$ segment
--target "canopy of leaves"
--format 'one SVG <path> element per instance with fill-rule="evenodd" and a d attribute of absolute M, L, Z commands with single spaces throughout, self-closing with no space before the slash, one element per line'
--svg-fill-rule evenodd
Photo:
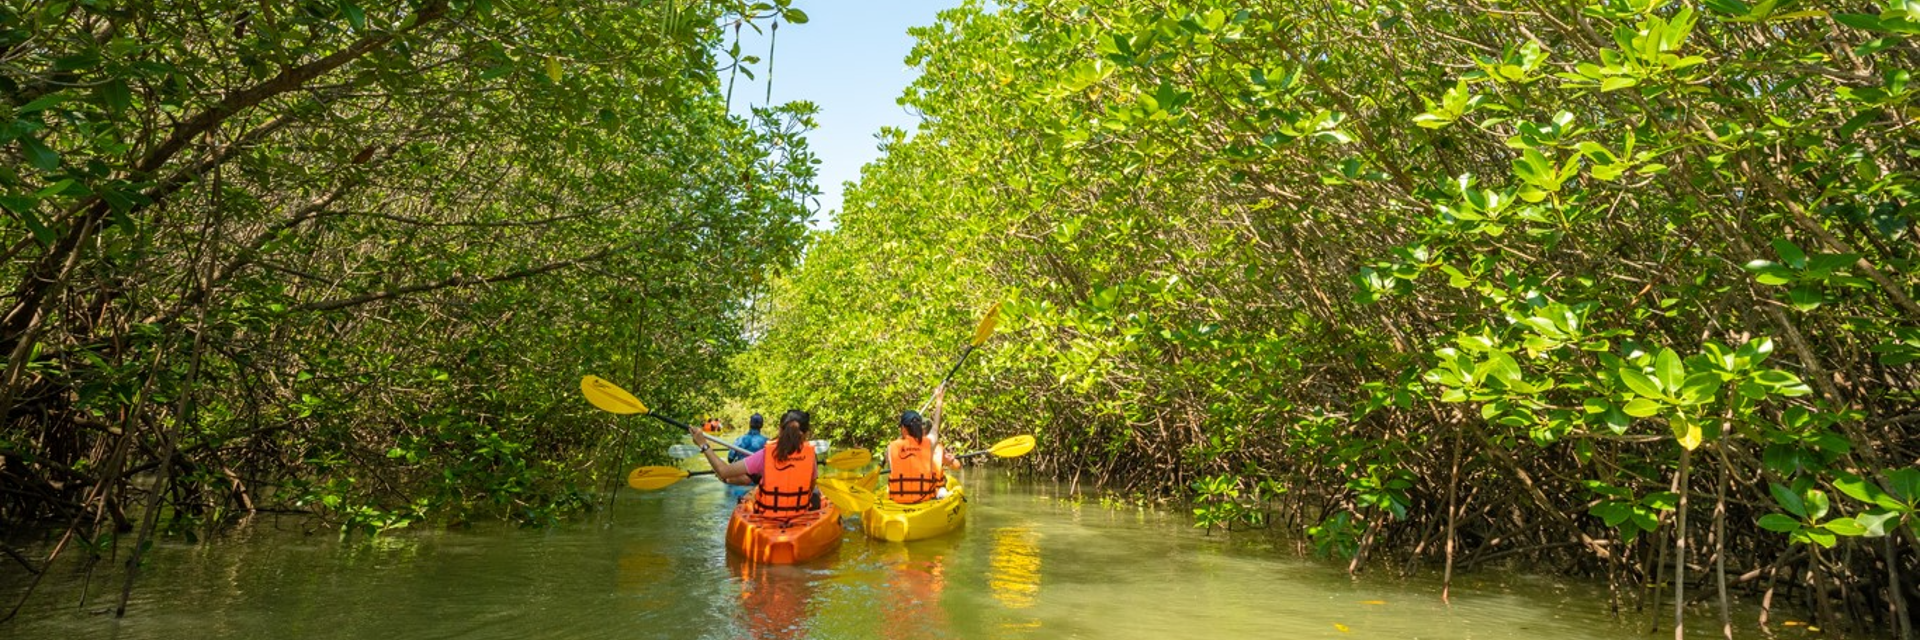
<path fill-rule="evenodd" d="M 726 357 L 743 348 L 744 303 L 768 274 L 798 259 L 815 168 L 804 139 L 814 109 L 806 103 L 757 112 L 752 120 L 728 116 L 714 57 L 724 19 L 741 20 L 748 7 L 729 2 L 524 2 L 500 0 L 337 0 L 296 2 L 208 1 L 158 3 L 41 2 L 0 7 L 0 142 L 11 150 L 1 165 L 0 350 L 5 350 L 0 521 L 16 522 L 88 512 L 105 527 L 127 527 L 124 505 L 143 496 L 146 477 L 167 491 L 170 521 L 190 530 L 257 507 L 303 508 L 371 532 L 426 518 L 508 517 L 536 524 L 583 505 L 595 483 L 616 483 L 638 447 L 672 435 L 593 411 L 576 393 L 583 372 L 609 376 L 668 412 L 713 403 L 727 383 Z"/>
<path fill-rule="evenodd" d="M 988 303 L 1006 301 L 1004 329 L 956 383 L 957 423 L 980 438 L 1039 432 L 1038 470 L 1065 479 L 1093 478 L 1120 492 L 1198 491 L 1203 508 L 1259 510 L 1275 494 L 1321 548 L 1355 553 L 1369 543 L 1436 555 L 1435 530 L 1560 550 L 1597 573 L 1623 558 L 1652 580 L 1653 545 L 1682 535 L 1705 547 L 1707 526 L 1672 532 L 1681 455 L 1693 455 L 1694 523 L 1711 521 L 1716 485 L 1728 486 L 1723 506 L 1730 554 L 1768 564 L 1796 545 L 1832 546 L 1856 535 L 1886 535 L 1913 519 L 1892 500 L 1828 504 L 1824 491 L 1851 470 L 1878 488 L 1920 456 L 1914 420 L 1920 318 L 1914 288 L 1913 24 L 1907 3 L 1866 15 L 1806 2 L 1373 3 L 1063 0 L 957 8 L 922 30 L 909 61 L 923 72 L 901 101 L 925 117 L 915 132 L 893 131 L 801 268 L 771 285 L 767 337 L 737 363 L 766 403 L 810 406 L 865 440 L 890 436 L 888 416 L 918 404 Z M 1860 539 L 1844 561 L 1816 552 L 1827 573 L 1862 582 L 1861 599 L 1888 598 L 1886 552 L 1913 576 L 1912 551 Z"/>

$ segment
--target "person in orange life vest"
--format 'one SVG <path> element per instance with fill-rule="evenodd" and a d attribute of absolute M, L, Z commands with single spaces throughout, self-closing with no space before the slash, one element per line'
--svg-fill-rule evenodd
<path fill-rule="evenodd" d="M 821 499 L 814 482 L 818 475 L 818 461 L 814 449 L 808 442 L 810 431 L 810 414 L 797 409 L 791 409 L 782 416 L 775 446 L 761 449 L 738 462 L 729 463 L 719 458 L 697 427 L 689 427 L 689 435 L 701 444 L 701 451 L 720 481 L 735 485 L 758 485 L 755 502 L 762 513 L 804 512 L 819 509 Z"/>
<path fill-rule="evenodd" d="M 938 444 L 936 435 L 944 394 L 944 386 L 935 390 L 934 418 L 930 421 L 913 410 L 904 411 L 900 419 L 902 435 L 887 446 L 888 478 L 888 500 L 898 504 L 913 504 L 936 498 L 944 498 L 947 494 L 944 468 L 958 468 L 958 461 Z"/>

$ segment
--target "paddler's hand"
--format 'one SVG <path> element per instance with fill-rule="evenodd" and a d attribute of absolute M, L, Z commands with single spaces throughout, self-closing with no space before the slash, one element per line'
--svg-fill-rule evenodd
<path fill-rule="evenodd" d="M 689 436 L 694 444 L 702 449 L 704 453 L 711 446 L 706 442 L 705 435 L 699 426 L 688 425 L 687 430 Z"/>

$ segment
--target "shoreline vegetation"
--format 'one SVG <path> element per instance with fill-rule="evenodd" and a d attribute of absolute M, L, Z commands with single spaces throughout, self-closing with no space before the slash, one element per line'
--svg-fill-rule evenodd
<path fill-rule="evenodd" d="M 743 348 L 744 300 L 768 274 L 796 263 L 804 244 L 816 163 L 805 142 L 815 108 L 802 102 L 730 117 L 724 75 L 754 61 L 721 43 L 729 27 L 805 21 L 805 14 L 732 2 L 385 0 L 273 3 L 203 0 L 188 2 L 40 2 L 0 6 L 0 142 L 9 148 L 0 178 L 0 353 L 6 354 L 0 381 L 0 528 L 50 522 L 63 532 L 47 556 L 2 558 L 6 571 L 35 574 L 57 562 L 114 563 L 122 614 L 145 548 L 158 536 L 201 538 L 257 510 L 311 511 L 351 534 L 493 517 L 538 526 L 584 508 L 623 477 L 630 451 L 656 451 L 667 435 L 610 426 L 572 390 L 582 370 L 618 371 L 648 397 L 677 406 L 714 406 L 728 374 L 706 363 Z M 0 603 L 0 620 L 19 609 Z"/>
<path fill-rule="evenodd" d="M 1003 303 L 1001 328 L 951 384 L 947 433 L 962 443 L 1033 433 L 1041 444 L 1022 464 L 1041 478 L 1182 505 L 1203 529 L 1283 528 L 1356 572 L 1371 566 L 1439 568 L 1443 583 L 1489 557 L 1606 582 L 1612 606 L 1671 630 L 1777 625 L 1766 606 L 1793 602 L 1821 629 L 1910 640 L 1920 605 L 1920 306 L 1915 300 L 1915 68 L 1920 4 L 1775 0 L 1381 3 L 1104 0 L 965 5 L 914 31 L 916 79 L 900 102 L 923 118 L 914 131 L 887 129 L 831 229 L 808 231 L 815 177 L 807 102 L 727 116 L 736 81 L 767 82 L 761 53 L 740 51 L 738 32 L 807 22 L 793 2 L 509 3 L 484 0 L 347 0 L 295 3 L 200 0 L 184 3 L 45 2 L 1 9 L 0 216 L 0 526 L 51 525 L 62 533 L 45 557 L 8 551 L 4 570 L 38 575 L 56 563 L 119 563 L 121 609 L 154 537 L 205 538 L 255 511 L 308 511 L 353 536 L 495 518 L 537 527 L 598 505 L 636 464 L 658 464 L 680 433 L 599 415 L 574 391 L 581 374 L 606 375 L 675 415 L 807 407 L 837 444 L 883 443 L 899 410 L 918 405 L 987 306 Z M 1730 617 L 1735 593 L 1763 603 L 1758 621 Z"/>
<path fill-rule="evenodd" d="M 1731 619 L 1732 595 L 1807 605 L 1818 628 L 1911 639 L 1920 586 L 1916 333 L 1912 68 L 1920 19 L 1906 4 L 1707 1 L 1361 3 L 1102 0 L 963 6 L 922 29 L 908 62 L 923 72 L 900 101 L 924 119 L 914 131 L 887 130 L 832 230 L 813 242 L 801 267 L 772 282 L 765 335 L 737 362 L 761 406 L 807 405 L 828 422 L 888 414 L 921 391 L 971 315 L 1002 300 L 1005 323 L 949 399 L 955 431 L 986 440 L 1020 431 L 1040 438 L 1032 469 L 1075 486 L 1096 482 L 1127 494 L 1192 498 L 1199 527 L 1285 526 L 1357 570 L 1384 556 L 1453 573 L 1492 554 L 1610 583 L 1614 607 L 1656 613 L 1661 629 L 1771 626 L 1778 619 Z"/>

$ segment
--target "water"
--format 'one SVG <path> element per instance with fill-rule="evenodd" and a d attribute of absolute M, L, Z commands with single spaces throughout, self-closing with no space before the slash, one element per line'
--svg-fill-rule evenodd
<path fill-rule="evenodd" d="M 1440 603 L 1438 579 L 1401 579 L 1380 574 L 1350 580 L 1341 564 L 1268 548 L 1263 536 L 1206 536 L 1181 516 L 1061 500 L 1055 487 L 1020 483 L 991 471 L 965 471 L 973 508 L 966 529 L 942 538 L 901 545 L 872 541 L 850 528 L 838 553 L 801 566 L 753 566 L 729 560 L 721 535 L 730 506 L 722 486 L 700 477 L 653 493 L 622 491 L 613 512 L 548 530 L 494 529 L 407 533 L 366 542 L 259 525 L 211 546 L 164 543 L 154 549 L 124 619 L 107 614 L 118 594 L 117 573 L 103 569 L 83 607 L 80 576 L 69 571 L 49 577 L 16 620 L 0 627 L 7 638 L 184 640 L 348 638 L 415 639 L 874 638 L 1084 638 L 1105 640 L 1183 638 L 1500 638 L 1643 639 L 1644 613 L 1627 625 L 1606 616 L 1604 587 L 1579 582 L 1484 571 L 1457 578 L 1451 606 Z M 1719 637 L 1717 617 L 1704 609 L 1691 622 L 1690 637 Z M 0 595 L 9 606 L 19 594 L 21 575 L 13 570 L 0 575 Z M 1746 613 L 1736 623 L 1742 637 L 1760 637 Z M 1781 637 L 1805 637 L 1804 628 L 1785 628 Z"/>

